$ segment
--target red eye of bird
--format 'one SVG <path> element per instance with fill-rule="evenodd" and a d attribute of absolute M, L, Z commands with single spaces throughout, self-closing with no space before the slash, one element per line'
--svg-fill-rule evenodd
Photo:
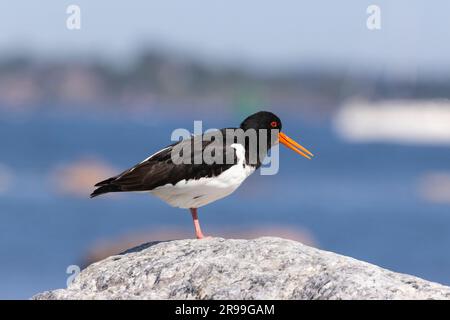
<path fill-rule="evenodd" d="M 274 122 L 271 122 L 270 126 L 271 124 L 271 127 L 276 128 L 278 124 L 276 121 L 272 121 Z"/>

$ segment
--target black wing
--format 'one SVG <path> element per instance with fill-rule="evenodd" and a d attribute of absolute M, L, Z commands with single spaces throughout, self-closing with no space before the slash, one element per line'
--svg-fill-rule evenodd
<path fill-rule="evenodd" d="M 90 195 L 92 197 L 111 192 L 138 191 L 148 191 L 160 186 L 167 184 L 175 184 L 184 179 L 199 179 L 203 177 L 212 177 L 218 175 L 232 166 L 237 162 L 236 150 L 228 145 L 220 141 L 216 141 L 207 135 L 214 135 L 214 133 L 202 135 L 202 139 L 191 138 L 171 145 L 159 151 L 142 162 L 116 176 L 107 179 L 96 184 L 97 189 Z M 204 162 L 196 164 L 196 157 L 203 154 L 209 147 L 208 153 L 221 160 L 209 164 Z M 172 156 L 173 151 L 182 157 L 183 163 L 178 162 L 174 163 Z"/>

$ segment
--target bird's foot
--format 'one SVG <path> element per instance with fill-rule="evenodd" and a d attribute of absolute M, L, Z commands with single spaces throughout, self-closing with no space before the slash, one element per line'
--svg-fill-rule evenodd
<path fill-rule="evenodd" d="M 213 237 L 209 236 L 206 236 L 201 233 L 197 233 L 196 236 L 196 237 L 198 240 L 205 239 L 209 239 Z"/>

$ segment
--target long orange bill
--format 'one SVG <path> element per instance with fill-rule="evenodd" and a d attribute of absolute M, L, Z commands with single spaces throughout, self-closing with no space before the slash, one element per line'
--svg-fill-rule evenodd
<path fill-rule="evenodd" d="M 308 150 L 289 137 L 283 133 L 279 132 L 281 133 L 278 134 L 280 143 L 281 143 L 287 147 L 301 155 L 306 158 L 311 160 L 311 159 L 314 155 Z"/>

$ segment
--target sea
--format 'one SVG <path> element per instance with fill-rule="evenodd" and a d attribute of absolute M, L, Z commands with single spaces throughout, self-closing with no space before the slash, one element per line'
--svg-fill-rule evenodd
<path fill-rule="evenodd" d="M 353 257 L 399 272 L 450 285 L 450 202 L 433 200 L 423 194 L 423 177 L 436 172 L 450 172 L 450 146 L 443 146 L 384 143 L 348 143 L 336 134 L 331 119 L 311 118 L 285 112 L 279 115 L 283 122 L 283 131 L 315 153 L 314 160 L 308 160 L 285 148 L 280 148 L 280 168 L 276 175 L 254 174 L 231 196 L 201 208 L 199 212 L 204 231 L 213 230 L 215 236 L 221 236 L 221 230 L 267 228 L 267 236 L 278 236 L 269 232 L 275 226 L 308 231 L 318 248 Z M 203 129 L 237 126 L 241 116 L 229 112 L 221 116 L 183 113 L 170 115 L 146 113 L 130 115 L 118 112 L 77 113 L 41 111 L 24 114 L 0 112 L 0 167 L 4 180 L 0 185 L 0 299 L 27 299 L 41 291 L 66 287 L 69 266 L 80 265 L 88 252 L 98 241 L 170 226 L 193 233 L 191 219 L 187 211 L 170 207 L 158 199 L 145 194 L 130 194 L 89 199 L 89 189 L 85 195 L 63 193 L 55 183 L 54 171 L 83 159 L 95 159 L 121 171 L 137 163 L 171 142 L 171 134 L 175 128 L 193 129 L 193 120 L 203 120 Z"/>

